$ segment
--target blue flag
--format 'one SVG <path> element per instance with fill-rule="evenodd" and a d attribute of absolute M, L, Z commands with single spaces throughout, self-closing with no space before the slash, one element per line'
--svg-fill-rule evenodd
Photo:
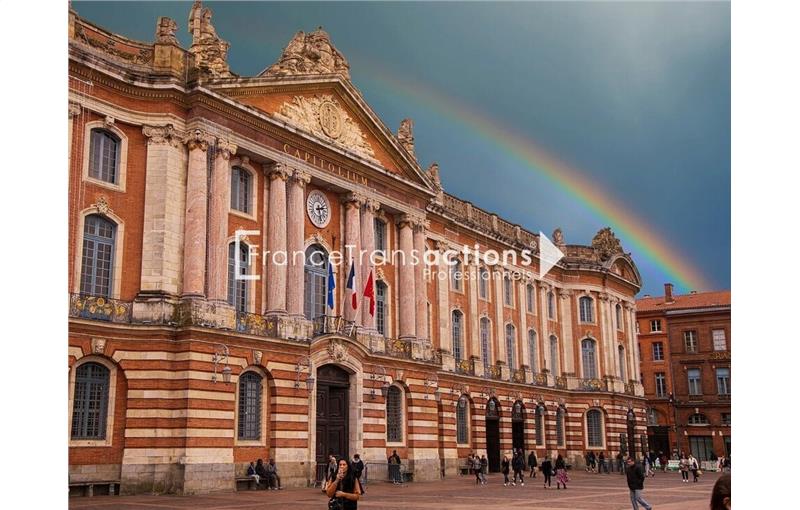
<path fill-rule="evenodd" d="M 334 297 L 335 281 L 333 269 L 333 266 L 329 261 L 328 266 L 328 272 L 327 295 L 327 306 L 332 310 L 334 307 Z"/>

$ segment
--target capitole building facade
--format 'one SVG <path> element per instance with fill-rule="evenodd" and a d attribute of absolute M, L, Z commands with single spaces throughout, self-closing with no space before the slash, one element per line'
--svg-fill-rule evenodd
<path fill-rule="evenodd" d="M 444 191 L 436 163 L 423 169 L 414 151 L 413 123 L 406 119 L 395 134 L 382 123 L 349 78 L 349 65 L 322 29 L 297 33 L 275 63 L 253 78 L 234 75 L 227 63 L 228 44 L 214 30 L 209 9 L 196 1 L 189 12 L 190 49 L 179 47 L 176 22 L 166 17 L 157 20 L 155 42 L 138 42 L 107 31 L 69 11 L 69 464 L 70 482 L 119 481 L 121 493 L 163 492 L 188 494 L 235 489 L 235 480 L 255 458 L 275 458 L 285 485 L 304 486 L 314 482 L 327 455 L 362 454 L 372 478 L 386 475 L 386 458 L 395 448 L 415 481 L 455 475 L 469 452 L 486 453 L 492 471 L 513 446 L 542 455 L 560 453 L 578 467 L 586 450 L 641 453 L 647 432 L 635 328 L 635 297 L 642 283 L 635 265 L 609 228 L 601 230 L 588 246 L 567 244 L 558 229 L 552 240 L 565 255 L 545 276 L 539 276 L 539 236 Z M 348 245 L 377 257 L 334 260 Z M 409 256 L 412 252 L 438 255 L 433 265 Z M 359 306 L 353 308 L 348 284 L 351 268 Z M 489 260 L 490 250 L 521 256 Z M 488 255 L 464 258 L 464 245 Z M 371 299 L 363 295 L 369 279 L 373 286 Z"/>

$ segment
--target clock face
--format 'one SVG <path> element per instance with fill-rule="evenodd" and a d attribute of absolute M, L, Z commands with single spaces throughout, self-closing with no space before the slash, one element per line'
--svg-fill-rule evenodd
<path fill-rule="evenodd" d="M 326 196 L 321 192 L 317 190 L 314 190 L 309 193 L 307 200 L 307 213 L 312 223 L 318 228 L 322 228 L 328 225 L 331 216 L 330 205 Z"/>

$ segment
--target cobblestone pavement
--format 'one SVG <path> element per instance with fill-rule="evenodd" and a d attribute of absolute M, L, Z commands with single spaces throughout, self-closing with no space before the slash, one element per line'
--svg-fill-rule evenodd
<path fill-rule="evenodd" d="M 489 475 L 487 486 L 476 486 L 472 476 L 455 476 L 439 482 L 412 483 L 402 486 L 379 482 L 367 485 L 367 492 L 359 502 L 359 509 L 403 510 L 426 509 L 442 510 L 496 508 L 512 509 L 533 508 L 537 510 L 565 509 L 574 510 L 619 510 L 631 508 L 625 477 L 618 474 L 592 474 L 574 471 L 568 490 L 556 490 L 554 480 L 552 489 L 544 490 L 541 484 L 541 475 L 526 481 L 525 486 L 503 487 L 502 475 Z M 190 509 L 194 510 L 217 509 L 265 509 L 322 510 L 327 508 L 327 499 L 320 490 L 303 488 L 278 491 L 252 491 L 196 496 L 103 496 L 70 498 L 70 509 L 125 510 Z M 644 498 L 657 510 L 707 510 L 711 489 L 719 474 L 706 472 L 698 483 L 682 483 L 678 473 L 660 473 L 645 482 Z"/>

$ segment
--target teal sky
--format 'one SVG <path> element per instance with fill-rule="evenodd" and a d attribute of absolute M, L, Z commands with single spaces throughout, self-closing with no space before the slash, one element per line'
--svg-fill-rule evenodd
<path fill-rule="evenodd" d="M 350 64 L 352 81 L 388 127 L 395 131 L 403 117 L 414 118 L 417 155 L 423 167 L 438 161 L 446 190 L 536 232 L 563 228 L 567 242 L 587 245 L 597 230 L 609 223 L 470 127 L 438 111 L 394 84 L 397 78 L 448 97 L 513 132 L 536 142 L 609 192 L 705 274 L 715 289 L 730 288 L 730 7 L 728 3 L 650 2 L 467 3 L 267 2 L 203 2 L 214 11 L 212 21 L 219 35 L 231 44 L 228 59 L 233 73 L 252 77 L 277 60 L 283 48 L 297 30 L 311 31 L 321 24 Z M 191 2 L 73 2 L 73 8 L 85 18 L 115 32 L 136 39 L 152 41 L 158 16 L 169 16 L 178 22 L 181 45 L 188 48 L 190 40 L 186 27 Z M 621 238 L 624 248 L 631 251 L 645 281 L 642 293 L 661 294 L 670 275 Z"/>

